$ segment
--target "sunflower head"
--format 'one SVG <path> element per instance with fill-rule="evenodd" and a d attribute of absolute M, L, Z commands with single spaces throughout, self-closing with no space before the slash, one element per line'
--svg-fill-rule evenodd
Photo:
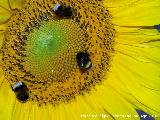
<path fill-rule="evenodd" d="M 17 11 L 15 14 L 7 24 L 7 28 L 5 32 L 5 39 L 3 43 L 2 50 L 3 69 L 5 72 L 5 77 L 10 83 L 12 87 L 22 82 L 25 87 L 22 91 L 27 89 L 26 99 L 28 97 L 31 101 L 38 102 L 39 104 L 48 103 L 57 104 L 61 102 L 65 102 L 73 98 L 78 95 L 83 94 L 90 91 L 90 89 L 102 80 L 105 72 L 109 70 L 110 61 L 113 51 L 113 47 L 115 31 L 112 23 L 111 22 L 111 16 L 108 10 L 99 4 L 101 3 L 95 4 L 96 1 L 90 2 L 89 1 L 77 2 L 65 0 L 66 1 L 50 1 L 46 2 L 38 1 L 32 1 L 26 2 L 25 7 Z"/>
<path fill-rule="evenodd" d="M 159 95 L 160 85 L 159 79 L 160 73 L 160 48 L 160 14 L 157 12 L 160 11 L 160 0 L 82 0 L 0 0 L 0 48 L 1 46 L 0 62 L 0 119 L 37 120 L 62 120 L 66 119 L 73 120 L 78 120 L 84 118 L 91 119 L 113 119 L 138 120 L 144 115 L 138 115 L 138 113 L 145 114 L 145 118 L 149 119 L 153 117 L 158 119 L 160 111 Z"/>

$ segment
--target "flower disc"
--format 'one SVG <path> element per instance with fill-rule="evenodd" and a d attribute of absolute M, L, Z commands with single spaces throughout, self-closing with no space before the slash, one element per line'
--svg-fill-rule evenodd
<path fill-rule="evenodd" d="M 5 72 L 5 76 L 12 86 L 19 81 L 23 82 L 28 88 L 30 101 L 38 102 L 39 105 L 49 103 L 56 105 L 62 102 L 67 102 L 78 95 L 83 95 L 91 90 L 94 86 L 102 81 L 104 76 L 109 69 L 110 63 L 113 53 L 114 38 L 115 32 L 113 25 L 111 22 L 111 17 L 109 11 L 102 7 L 99 2 L 93 0 L 92 2 L 88 1 L 76 1 L 72 0 L 56 1 L 51 1 L 49 0 L 44 2 L 40 1 L 29 1 L 25 4 L 24 8 L 16 12 L 9 22 L 5 35 L 5 40 L 3 44 L 3 69 Z M 83 53 L 88 56 L 85 57 L 85 62 L 89 59 L 89 63 L 85 63 L 89 69 L 80 69 L 84 66 L 82 63 L 77 64 L 77 53 Z M 64 11 L 56 11 L 58 6 L 62 6 L 60 10 L 66 10 Z M 84 61 L 80 59 L 79 62 Z M 68 10 L 70 14 L 67 14 Z"/>

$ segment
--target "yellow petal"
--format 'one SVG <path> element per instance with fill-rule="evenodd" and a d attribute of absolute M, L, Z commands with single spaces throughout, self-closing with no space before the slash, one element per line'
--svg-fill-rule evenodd
<path fill-rule="evenodd" d="M 0 3 L 0 25 L 3 24 L 6 24 L 4 23 L 8 22 L 8 20 L 14 12 L 16 9 L 20 9 L 24 4 L 24 0 L 1 0 Z M 1 26 L 0 26 L 0 30 L 1 30 Z"/>
<path fill-rule="evenodd" d="M 141 1 L 135 0 L 126 0 L 122 1 L 116 0 L 115 1 L 109 0 L 105 0 L 104 5 L 108 7 L 113 14 L 111 15 L 114 17 L 113 22 L 117 25 L 119 25 L 123 26 L 123 25 L 127 26 L 131 25 L 132 26 L 137 26 L 152 25 L 159 24 L 160 22 L 160 18 L 159 9 L 160 4 L 159 0 L 140 0 Z"/>
<path fill-rule="evenodd" d="M 160 49 L 159 47 L 160 43 L 159 38 L 160 40 L 160 33 L 154 27 L 154 25 L 158 25 L 160 22 L 160 16 L 157 11 L 160 11 L 160 2 L 156 0 L 155 1 L 147 0 L 136 1 L 134 0 L 130 1 L 126 0 L 123 2 L 118 2 L 118 0 L 113 2 L 109 1 L 105 3 L 105 6 L 108 6 L 112 13 L 113 17 L 113 22 L 116 26 L 115 28 L 117 32 L 116 41 L 115 52 L 116 50 L 115 56 L 112 62 L 111 74 L 108 80 L 108 84 L 109 84 L 122 95 L 131 103 L 135 105 L 140 109 L 146 111 L 151 114 L 159 114 L 160 110 L 160 105 L 158 101 L 160 98 L 160 68 L 159 70 L 160 64 Z"/>

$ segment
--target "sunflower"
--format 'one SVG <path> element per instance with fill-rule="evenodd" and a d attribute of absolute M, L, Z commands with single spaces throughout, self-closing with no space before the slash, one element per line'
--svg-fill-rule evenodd
<path fill-rule="evenodd" d="M 0 0 L 0 43 L 1 47 L 0 60 L 0 119 L 5 120 L 75 120 L 84 119 L 91 120 L 95 119 L 120 120 L 138 120 L 142 118 L 160 120 L 160 91 L 160 28 L 160 4 L 159 0 Z M 144 115 L 137 115 L 143 112 Z"/>

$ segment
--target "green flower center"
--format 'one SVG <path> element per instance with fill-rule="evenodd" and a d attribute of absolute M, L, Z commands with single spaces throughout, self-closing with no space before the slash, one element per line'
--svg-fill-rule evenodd
<path fill-rule="evenodd" d="M 29 39 L 28 45 L 29 44 L 31 48 L 29 48 L 28 53 L 29 51 L 29 56 L 34 60 L 41 60 L 52 57 L 56 56 L 57 51 L 62 50 L 60 49 L 65 49 L 63 44 L 62 44 L 63 42 L 66 43 L 66 41 L 65 37 L 67 37 L 66 30 L 68 29 L 63 29 L 61 25 L 61 23 L 57 22 L 58 23 L 54 22 L 51 23 L 49 22 L 43 25 L 37 30 L 30 34 Z"/>
<path fill-rule="evenodd" d="M 26 45 L 28 60 L 31 62 L 28 64 L 31 64 L 30 67 L 36 70 L 36 67 L 33 67 L 38 65 L 40 69 L 44 71 L 44 68 L 45 70 L 47 64 L 51 64 L 54 61 L 61 56 L 62 56 L 65 51 L 70 51 L 71 47 L 75 46 L 76 41 L 83 41 L 83 32 L 80 28 L 79 29 L 77 23 L 73 24 L 73 21 L 69 20 L 57 20 L 59 21 L 44 22 L 39 28 L 34 30 L 29 36 L 28 38 L 27 47 Z M 81 36 L 81 38 L 77 38 L 76 36 Z"/>

